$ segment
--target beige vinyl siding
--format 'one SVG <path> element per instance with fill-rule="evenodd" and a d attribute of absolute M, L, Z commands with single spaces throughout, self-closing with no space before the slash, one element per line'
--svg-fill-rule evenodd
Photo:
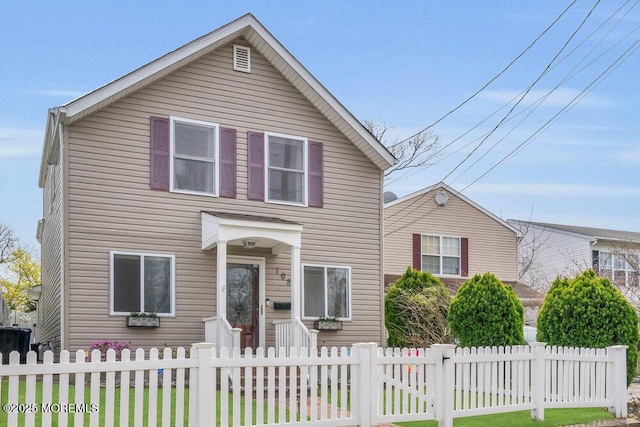
<path fill-rule="evenodd" d="M 69 163 L 69 305 L 70 349 L 86 348 L 92 340 L 109 339 L 130 340 L 134 346 L 189 345 L 204 339 L 203 318 L 215 315 L 216 250 L 201 251 L 201 211 L 223 211 L 276 217 L 303 224 L 301 257 L 303 263 L 352 266 L 352 322 L 345 322 L 342 333 L 320 333 L 320 340 L 332 345 L 348 345 L 357 341 L 381 341 L 380 252 L 381 172 L 261 56 L 253 50 L 251 74 L 232 71 L 232 48 L 230 44 L 109 107 L 70 126 Z M 219 198 L 149 190 L 149 156 L 150 150 L 149 117 L 168 115 L 217 123 L 237 130 L 237 199 Z M 307 208 L 247 200 L 247 131 L 267 131 L 299 136 L 324 143 L 324 208 Z M 158 329 L 126 328 L 124 316 L 109 316 L 109 254 L 111 250 L 173 254 L 176 258 L 176 318 L 163 318 Z M 290 301 L 290 288 L 276 273 L 276 267 L 290 275 L 290 254 L 266 255 L 262 252 L 230 249 L 229 254 L 266 257 L 266 297 L 273 301 Z M 274 343 L 273 320 L 290 317 L 289 311 L 275 311 L 272 306 L 266 308 L 266 345 Z"/>
<path fill-rule="evenodd" d="M 41 247 L 41 273 L 42 293 L 38 305 L 38 321 L 35 331 L 35 342 L 53 342 L 56 351 L 61 349 L 61 304 L 62 256 L 61 238 L 63 226 L 62 217 L 62 194 L 63 182 L 60 164 L 49 167 L 43 193 L 43 210 L 44 226 Z M 55 197 L 52 201 L 51 184 L 55 184 Z M 52 180 L 52 173 L 56 173 L 56 178 Z"/>
<path fill-rule="evenodd" d="M 436 188 L 430 192 L 408 199 L 384 209 L 385 244 L 384 251 L 384 274 L 401 275 L 413 261 L 412 234 L 423 234 L 469 238 L 469 276 L 490 271 L 502 280 L 511 281 L 518 279 L 517 237 L 516 233 L 478 209 L 450 193 L 448 203 L 441 207 L 435 204 L 434 195 L 442 189 Z"/>

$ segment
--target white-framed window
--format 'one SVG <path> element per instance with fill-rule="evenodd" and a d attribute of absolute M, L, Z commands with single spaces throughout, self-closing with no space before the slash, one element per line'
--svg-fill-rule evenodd
<path fill-rule="evenodd" d="M 351 320 L 351 268 L 343 266 L 334 266 L 312 265 L 308 264 L 303 266 L 303 317 L 309 319 L 316 319 L 322 317 L 335 317 L 341 320 Z"/>
<path fill-rule="evenodd" d="M 271 202 L 306 206 L 308 202 L 307 176 L 308 172 L 308 142 L 308 138 L 265 132 L 265 187 L 266 201 Z"/>
<path fill-rule="evenodd" d="M 421 257 L 422 271 L 426 271 L 436 275 L 440 275 L 461 276 L 461 239 L 458 237 L 451 237 L 432 235 L 422 235 L 421 246 Z"/>
<path fill-rule="evenodd" d="M 598 265 L 597 266 L 598 274 L 608 278 L 618 285 L 635 286 L 639 285 L 639 274 L 627 260 L 623 254 L 614 253 L 606 251 L 593 251 L 598 253 L 597 254 Z M 635 254 L 630 256 L 638 257 Z"/>
<path fill-rule="evenodd" d="M 170 168 L 170 187 L 172 191 L 214 196 L 218 195 L 219 181 L 218 177 L 219 139 L 219 124 L 175 117 L 170 117 L 170 151 L 171 155 Z"/>
<path fill-rule="evenodd" d="M 118 314 L 127 315 L 133 312 L 157 313 L 159 315 L 171 316 L 175 314 L 175 255 L 110 251 L 110 278 L 111 314 Z"/>

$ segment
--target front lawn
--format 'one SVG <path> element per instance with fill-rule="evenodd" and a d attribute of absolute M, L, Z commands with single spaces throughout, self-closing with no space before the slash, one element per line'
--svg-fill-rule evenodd
<path fill-rule="evenodd" d="M 550 427 L 584 423 L 601 420 L 614 419 L 613 415 L 604 409 L 596 408 L 579 408 L 577 409 L 549 409 L 545 411 L 545 421 L 539 422 L 531 420 L 530 411 L 522 411 L 509 413 L 460 418 L 454 420 L 454 427 L 502 427 L 521 426 Z M 419 421 L 417 422 L 397 423 L 405 427 L 437 427 L 437 421 Z M 115 392 L 114 412 L 115 425 L 119 425 L 120 401 L 120 389 L 116 387 Z M 145 387 L 143 398 L 143 424 L 147 426 L 148 418 L 149 392 Z M 129 425 L 134 425 L 134 388 L 129 389 Z M 0 402 L 4 405 L 8 398 L 8 380 L 4 378 L 0 384 Z M 104 425 L 105 397 L 105 389 L 101 387 L 99 404 L 100 416 L 100 425 Z M 176 425 L 175 414 L 176 401 L 175 388 L 171 389 L 171 401 L 172 413 L 170 425 Z M 162 389 L 158 388 L 157 419 L 159 423 L 162 418 Z M 185 389 L 184 416 L 184 425 L 188 425 L 188 408 L 189 404 L 188 389 Z M 25 383 L 21 380 L 18 400 L 19 404 L 25 402 Z M 8 416 L 6 412 L 0 411 L 0 426 L 8 425 Z M 42 383 L 37 381 L 36 392 L 37 400 L 42 402 Z M 75 402 L 75 389 L 74 385 L 69 385 L 69 397 L 68 402 Z M 58 383 L 53 383 L 53 402 L 57 402 L 59 395 Z M 244 423 L 245 398 L 241 396 L 241 422 Z M 219 393 L 216 405 L 217 417 L 219 421 L 221 410 Z M 84 402 L 89 402 L 90 388 L 85 386 L 85 397 Z M 58 426 L 58 418 L 57 414 L 52 414 L 52 426 Z M 39 411 L 36 415 L 36 425 L 41 425 L 42 415 Z M 264 420 L 268 420 L 269 405 L 265 405 Z M 86 412 L 84 416 L 85 426 L 89 424 L 90 414 Z M 24 414 L 20 414 L 18 426 L 24 426 Z M 278 408 L 275 406 L 275 419 L 279 420 Z M 68 418 L 71 425 L 74 415 L 70 413 Z M 255 421 L 255 402 L 253 402 L 253 417 Z M 231 392 L 227 401 L 231 403 L 233 398 Z M 284 417 L 289 417 L 288 410 Z M 338 398 L 338 406 L 342 399 Z M 232 408 L 228 408 L 230 414 Z"/>
<path fill-rule="evenodd" d="M 530 411 L 523 411 L 508 413 L 469 417 L 454 419 L 453 425 L 456 427 L 510 427 L 517 426 L 548 427 L 565 426 L 573 424 L 581 424 L 595 421 L 613 419 L 614 415 L 602 408 L 573 408 L 569 409 L 549 409 L 545 410 L 545 420 L 541 422 L 532 420 L 531 418 Z M 415 422 L 396 423 L 404 427 L 437 427 L 437 421 L 421 421 Z"/>
<path fill-rule="evenodd" d="M 75 389 L 74 385 L 69 385 L 68 403 L 90 403 L 90 388 L 85 386 L 84 402 L 75 402 Z M 120 389 L 116 387 L 114 403 L 114 425 L 120 425 Z M 135 425 L 134 418 L 135 396 L 134 389 L 132 386 L 129 390 L 129 425 Z M 149 390 L 145 387 L 143 397 L 143 426 L 148 424 Z M 8 399 L 8 380 L 4 378 L 0 384 L 0 401 L 2 405 L 6 404 Z M 100 418 L 100 426 L 104 425 L 105 399 L 105 389 L 101 387 L 99 404 Z M 159 424 L 162 419 L 162 399 L 163 395 L 162 388 L 157 389 L 157 409 L 156 418 Z M 170 426 L 176 425 L 175 415 L 176 401 L 175 387 L 171 389 L 171 415 Z M 185 388 L 184 415 L 184 426 L 188 425 L 189 397 L 188 388 Z M 18 403 L 26 403 L 25 395 L 26 383 L 21 380 L 19 390 Z M 279 416 L 278 407 L 264 406 L 264 419 L 267 420 L 269 408 L 274 411 L 275 420 L 277 421 Z M 42 382 L 36 382 L 36 401 L 42 402 Z M 8 414 L 4 411 L 0 411 L 0 426 L 8 426 Z M 54 382 L 52 402 L 59 402 L 59 385 Z M 240 402 L 241 412 L 241 422 L 244 423 L 245 413 L 245 399 L 241 396 Z M 218 392 L 216 405 L 217 420 L 220 420 L 221 407 L 220 402 L 220 395 Z M 18 426 L 25 426 L 24 414 L 18 414 Z M 57 413 L 52 413 L 52 426 L 58 426 L 58 417 Z M 41 425 L 42 414 L 39 410 L 36 414 L 36 425 Z M 228 410 L 231 415 L 233 396 L 230 392 L 228 398 L 229 406 Z M 89 424 L 90 418 L 90 413 L 84 413 L 85 426 Z M 69 425 L 73 424 L 74 413 L 68 413 Z M 253 415 L 255 421 L 255 402 L 254 401 Z M 288 417 L 288 412 L 284 415 Z"/>

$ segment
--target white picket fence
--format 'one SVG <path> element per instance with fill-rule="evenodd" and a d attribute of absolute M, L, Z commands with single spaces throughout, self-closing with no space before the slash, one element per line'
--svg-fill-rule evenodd
<path fill-rule="evenodd" d="M 43 364 L 37 364 L 35 352 L 29 353 L 26 364 L 20 365 L 18 353 L 12 352 L 9 365 L 0 365 L 0 393 L 7 402 L 0 414 L 0 425 L 49 425 L 100 426 L 129 425 L 170 426 L 372 426 L 379 423 L 437 419 L 439 426 L 452 426 L 454 418 L 531 409 L 532 418 L 543 419 L 545 408 L 590 407 L 607 407 L 618 417 L 626 417 L 626 346 L 616 346 L 601 350 L 546 347 L 543 343 L 503 348 L 456 348 L 452 345 L 436 345 L 428 349 L 383 349 L 372 343 L 355 344 L 352 348 L 299 350 L 271 349 L 217 351 L 210 342 L 193 345 L 188 356 L 182 347 L 174 353 L 168 348 L 161 354 L 154 348 L 146 355 L 142 349 L 136 350 L 134 359 L 128 350 L 123 350 L 120 361 L 110 349 L 103 361 L 97 349 L 88 356 L 81 350 L 71 363 L 69 352 L 61 351 L 59 363 L 53 363 L 53 352 L 45 352 Z"/>
<path fill-rule="evenodd" d="M 447 378 L 456 378 L 453 382 L 447 381 L 446 396 L 455 398 L 445 402 L 445 418 L 452 418 L 531 409 L 533 419 L 544 419 L 544 408 L 595 407 L 606 407 L 618 417 L 627 417 L 626 378 L 626 346 L 616 346 L 605 349 L 596 349 L 553 347 L 545 347 L 544 343 L 534 343 L 530 346 L 479 348 L 456 348 L 448 367 Z"/>

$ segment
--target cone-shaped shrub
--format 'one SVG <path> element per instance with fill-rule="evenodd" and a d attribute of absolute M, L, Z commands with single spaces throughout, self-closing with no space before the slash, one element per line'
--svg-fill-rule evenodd
<path fill-rule="evenodd" d="M 385 299 L 385 323 L 388 333 L 388 346 L 393 347 L 424 348 L 436 343 L 449 343 L 453 341 L 447 326 L 447 313 L 451 298 L 449 292 L 443 283 L 430 273 L 417 270 L 409 267 L 403 275 L 387 291 Z"/>
<path fill-rule="evenodd" d="M 523 329 L 524 323 L 524 309 L 511 286 L 505 285 L 490 272 L 483 275 L 477 275 L 465 282 L 458 291 L 451 303 L 448 318 L 448 323 L 453 335 L 458 338 L 461 346 L 466 347 L 523 345 L 524 341 Z"/>
<path fill-rule="evenodd" d="M 629 385 L 634 376 L 638 357 L 637 345 L 638 341 L 638 316 L 632 305 L 608 279 L 599 277 L 593 270 L 588 270 L 570 280 L 558 278 L 554 281 L 540 310 L 538 318 L 538 339 L 550 345 L 593 348 L 603 348 L 614 345 L 627 345 L 627 381 Z"/>

